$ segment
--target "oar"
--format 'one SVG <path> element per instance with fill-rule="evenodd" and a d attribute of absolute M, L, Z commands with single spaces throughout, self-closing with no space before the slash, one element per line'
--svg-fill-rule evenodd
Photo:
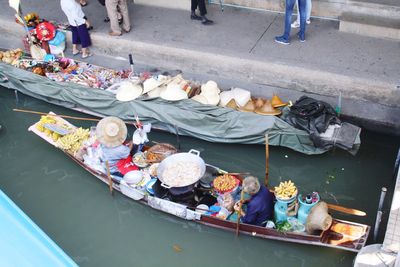
<path fill-rule="evenodd" d="M 239 204 L 238 215 L 236 229 L 236 236 L 240 235 L 239 234 L 240 219 L 241 215 L 242 205 L 243 204 L 244 192 L 243 188 L 242 188 L 240 200 Z"/>
<path fill-rule="evenodd" d="M 113 183 L 110 172 L 109 163 L 107 160 L 106 162 L 107 175 L 109 182 L 109 189 L 111 194 L 113 194 Z"/>
<path fill-rule="evenodd" d="M 266 134 L 265 137 L 265 148 L 266 158 L 266 162 L 265 179 L 265 186 L 268 186 L 269 178 L 269 141 L 268 134 Z"/>
<path fill-rule="evenodd" d="M 359 216 L 365 216 L 367 215 L 366 212 L 360 210 L 349 208 L 348 208 L 341 206 L 333 204 L 327 204 L 329 209 L 330 209 L 344 213 Z"/>
<path fill-rule="evenodd" d="M 99 119 L 94 118 L 80 117 L 70 116 L 66 115 L 52 114 L 41 112 L 28 110 L 20 109 L 13 109 L 13 111 L 25 113 L 35 114 L 40 115 L 45 115 L 58 117 L 72 119 L 76 120 L 89 121 L 95 121 L 97 122 L 101 120 Z M 134 123 L 124 121 L 126 124 L 135 125 Z"/>

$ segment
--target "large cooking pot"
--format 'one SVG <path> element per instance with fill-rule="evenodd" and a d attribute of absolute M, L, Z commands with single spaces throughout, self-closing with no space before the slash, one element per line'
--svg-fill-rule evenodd
<path fill-rule="evenodd" d="M 169 156 L 163 160 L 161 162 L 157 169 L 157 174 L 158 178 L 161 182 L 162 186 L 169 189 L 173 187 L 185 187 L 191 185 L 193 185 L 204 175 L 206 168 L 204 161 L 200 156 L 200 152 L 196 150 L 191 149 L 188 153 L 179 153 Z M 176 177 L 172 174 L 174 170 L 174 166 L 176 169 Z M 190 172 L 193 171 L 185 168 L 190 168 L 191 166 L 196 173 Z"/>

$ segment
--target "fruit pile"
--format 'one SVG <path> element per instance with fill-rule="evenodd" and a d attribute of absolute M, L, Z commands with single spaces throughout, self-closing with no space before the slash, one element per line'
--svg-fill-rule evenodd
<path fill-rule="evenodd" d="M 58 139 L 57 144 L 58 147 L 72 154 L 75 154 L 81 147 L 84 142 L 89 139 L 90 133 L 89 129 L 84 129 L 80 127 L 80 128 L 75 129 L 72 133 L 66 135 Z"/>
<path fill-rule="evenodd" d="M 0 61 L 1 61 L 8 64 L 17 65 L 18 61 L 23 55 L 23 50 L 19 48 L 18 49 L 6 51 L 4 52 L 0 51 Z"/>
<path fill-rule="evenodd" d="M 233 190 L 238 184 L 238 180 L 233 176 L 228 174 L 224 174 L 219 176 L 218 176 L 214 179 L 213 184 L 214 188 L 218 191 L 223 193 L 226 192 Z"/>
<path fill-rule="evenodd" d="M 279 186 L 277 188 L 276 186 L 274 191 L 276 198 L 283 200 L 288 200 L 296 196 L 298 192 L 297 188 L 294 183 L 290 180 L 288 181 L 280 182 Z"/>

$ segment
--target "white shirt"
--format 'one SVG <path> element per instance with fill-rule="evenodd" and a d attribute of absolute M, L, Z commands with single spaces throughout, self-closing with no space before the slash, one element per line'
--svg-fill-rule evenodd
<path fill-rule="evenodd" d="M 70 25 L 73 26 L 79 26 L 83 24 L 85 24 L 84 14 L 83 12 L 80 4 L 74 0 L 60 0 L 61 8 L 67 17 Z"/>

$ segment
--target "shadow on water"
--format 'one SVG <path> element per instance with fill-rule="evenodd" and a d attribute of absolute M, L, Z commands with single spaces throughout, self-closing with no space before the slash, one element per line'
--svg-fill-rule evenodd
<path fill-rule="evenodd" d="M 236 237 L 231 233 L 185 221 L 145 207 L 117 193 L 111 196 L 107 187 L 69 159 L 61 152 L 27 131 L 28 127 L 40 118 L 35 115 L 16 113 L 11 110 L 16 107 L 14 92 L 0 88 L 0 124 L 4 127 L 0 132 L 0 187 L 57 243 L 81 266 L 207 266 L 211 265 L 230 266 L 351 266 L 355 254 L 338 250 L 259 239 L 246 236 Z M 317 191 L 329 202 L 364 210 L 369 216 L 360 218 L 334 213 L 337 217 L 373 225 L 381 187 L 386 185 L 389 189 L 387 200 L 391 199 L 393 187 L 392 173 L 399 141 L 394 137 L 363 131 L 361 148 L 356 157 L 338 149 L 318 156 L 307 156 L 284 148 L 270 147 L 270 186 L 277 185 L 281 180 L 292 179 L 302 192 Z M 199 150 L 205 161 L 234 172 L 248 171 L 260 178 L 264 177 L 265 170 L 264 145 L 215 144 L 187 137 L 181 137 L 181 150 L 186 151 L 192 148 Z M 59 114 L 82 116 L 78 113 L 31 98 L 20 94 L 18 107 L 46 112 L 53 111 Z M 154 141 L 176 143 L 176 136 L 166 133 L 152 132 L 149 137 Z M 383 227 L 386 223 L 390 201 L 386 201 Z M 75 124 L 89 128 L 94 123 L 71 121 Z M 382 241 L 384 227 L 379 237 Z"/>

